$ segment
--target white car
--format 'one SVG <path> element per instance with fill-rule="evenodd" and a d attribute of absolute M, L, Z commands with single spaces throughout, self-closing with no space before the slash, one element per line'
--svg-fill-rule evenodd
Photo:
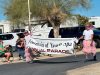
<path fill-rule="evenodd" d="M 3 42 L 3 46 L 10 45 L 13 47 L 17 46 L 16 45 L 16 42 L 18 38 L 18 34 L 19 36 L 23 34 L 24 33 L 6 33 L 4 34 L 0 34 L 0 40 L 4 41 Z"/>

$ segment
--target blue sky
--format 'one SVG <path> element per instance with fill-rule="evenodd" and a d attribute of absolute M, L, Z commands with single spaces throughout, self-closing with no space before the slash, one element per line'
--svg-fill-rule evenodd
<path fill-rule="evenodd" d="M 94 16 L 100 16 L 100 0 L 91 0 L 92 5 L 91 3 L 91 9 L 87 10 L 79 9 L 73 13 L 77 14 L 81 14 L 81 15 L 89 17 Z M 0 20 L 5 20 L 6 18 L 6 16 L 4 16 L 4 13 L 2 9 L 0 7 Z"/>
<path fill-rule="evenodd" d="M 0 0 L 0 20 L 5 20 L 6 19 L 6 15 L 5 17 L 2 7 L 3 7 L 3 2 L 7 1 L 5 0 Z"/>
<path fill-rule="evenodd" d="M 85 10 L 79 9 L 76 11 L 74 12 L 77 14 L 81 14 L 81 15 L 89 17 L 94 16 L 100 16 L 100 0 L 91 0 L 91 8 L 89 10 Z"/>
<path fill-rule="evenodd" d="M 4 12 L 0 10 L 0 20 L 5 20 L 6 18 L 6 16 L 2 13 Z"/>

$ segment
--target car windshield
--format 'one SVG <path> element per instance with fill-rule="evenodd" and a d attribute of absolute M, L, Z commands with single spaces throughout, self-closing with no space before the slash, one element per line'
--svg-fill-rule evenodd
<path fill-rule="evenodd" d="M 14 32 L 25 32 L 25 29 L 14 29 Z"/>
<path fill-rule="evenodd" d="M 17 36 L 21 38 L 24 38 L 25 37 L 24 33 L 17 33 Z"/>
<path fill-rule="evenodd" d="M 0 35 L 0 40 L 8 40 L 13 39 L 13 35 L 11 34 L 2 34 L 4 35 Z"/>

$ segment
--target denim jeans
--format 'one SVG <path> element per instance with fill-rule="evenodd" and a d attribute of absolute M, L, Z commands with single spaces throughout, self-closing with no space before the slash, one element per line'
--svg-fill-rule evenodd
<path fill-rule="evenodd" d="M 20 56 L 24 59 L 25 59 L 25 55 L 24 57 L 25 54 L 24 49 L 21 49 L 19 48 L 17 49 Z"/>

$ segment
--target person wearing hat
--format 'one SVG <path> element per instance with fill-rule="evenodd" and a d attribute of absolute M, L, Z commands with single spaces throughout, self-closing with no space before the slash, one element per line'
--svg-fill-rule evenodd
<path fill-rule="evenodd" d="M 93 34 L 94 36 L 93 28 L 92 24 L 88 22 L 87 24 L 86 22 L 85 29 L 83 32 L 83 35 L 78 39 L 84 39 L 83 42 L 83 47 L 82 51 L 83 51 L 86 57 L 86 62 L 88 59 L 88 55 L 91 54 L 93 55 L 93 59 L 91 60 L 96 61 L 97 60 L 96 57 L 96 51 L 95 42 L 93 40 Z"/>

